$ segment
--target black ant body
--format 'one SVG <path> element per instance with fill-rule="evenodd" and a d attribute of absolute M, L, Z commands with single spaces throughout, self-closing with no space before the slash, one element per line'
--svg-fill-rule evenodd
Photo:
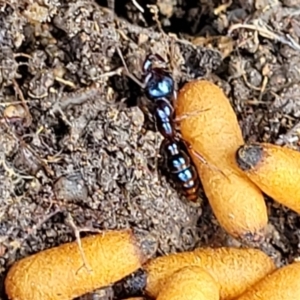
<path fill-rule="evenodd" d="M 153 61 L 155 60 L 161 63 L 165 62 L 158 54 L 152 54 L 147 56 L 143 65 L 144 79 L 144 87 L 147 98 L 153 102 L 157 129 L 164 137 L 161 148 L 165 154 L 167 167 L 173 178 L 173 180 L 179 182 L 182 188 L 183 193 L 190 201 L 197 201 L 200 183 L 198 174 L 184 146 L 184 142 L 176 136 L 174 109 L 172 105 L 173 100 L 176 99 L 176 95 L 173 78 L 170 75 L 164 68 L 153 67 Z"/>

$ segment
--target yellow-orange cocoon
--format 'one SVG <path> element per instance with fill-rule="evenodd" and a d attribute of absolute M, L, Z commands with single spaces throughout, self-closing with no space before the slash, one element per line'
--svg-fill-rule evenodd
<path fill-rule="evenodd" d="M 243 293 L 248 288 L 257 282 L 275 269 L 274 263 L 266 254 L 259 250 L 253 249 L 225 248 L 218 248 L 216 249 L 208 248 L 206 249 L 198 249 L 192 252 L 177 253 L 151 260 L 145 264 L 144 268 L 147 273 L 147 278 L 146 293 L 150 296 L 154 298 L 158 297 L 159 292 L 163 290 L 169 277 L 184 267 L 195 266 L 202 268 L 208 272 L 215 280 L 219 284 L 220 290 L 220 299 L 223 300 L 231 299 Z"/>
<path fill-rule="evenodd" d="M 190 300 L 219 300 L 219 288 L 217 282 L 212 278 L 210 274 L 203 269 L 195 266 L 186 267 L 174 273 L 166 282 L 166 284 L 160 292 L 156 300 L 183 300 L 181 299 Z"/>
<path fill-rule="evenodd" d="M 75 242 L 64 244 L 60 246 L 43 251 L 23 259 L 15 263 L 9 271 L 5 281 L 5 289 L 9 299 L 14 300 L 66 300 L 78 297 L 95 289 L 106 286 L 125 277 L 139 268 L 143 262 L 143 258 L 136 243 L 134 236 L 130 230 L 123 230 L 121 231 L 110 231 L 81 239 L 83 252 L 86 258 L 87 266 L 83 266 L 83 260 L 77 243 Z"/>
<path fill-rule="evenodd" d="M 214 84 L 210 82 L 202 80 L 198 80 L 186 84 L 180 91 L 176 103 L 176 117 L 180 119 L 180 127 L 183 139 L 191 145 L 190 151 L 202 182 L 204 190 L 212 208 L 214 213 L 220 224 L 228 233 L 235 237 L 252 241 L 260 240 L 263 235 L 263 230 L 268 220 L 266 207 L 262 193 L 239 169 L 236 165 L 235 158 L 235 154 L 237 150 L 244 142 L 237 119 L 228 99 L 220 88 Z M 195 152 L 202 155 L 206 160 L 208 164 L 203 163 L 200 159 L 195 156 Z"/>
<path fill-rule="evenodd" d="M 300 263 L 298 262 L 284 267 L 275 271 L 261 280 L 241 296 L 235 300 L 300 300 Z"/>
<path fill-rule="evenodd" d="M 271 197 L 276 201 L 299 213 L 300 213 L 300 153 L 294 150 L 266 143 L 260 144 L 256 143 L 242 146 L 237 152 L 237 156 L 236 157 L 238 166 L 243 170 L 250 180 L 254 182 L 262 191 Z"/>

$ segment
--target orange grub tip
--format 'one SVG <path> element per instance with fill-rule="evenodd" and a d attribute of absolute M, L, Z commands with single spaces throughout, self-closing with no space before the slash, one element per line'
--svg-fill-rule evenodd
<path fill-rule="evenodd" d="M 279 269 L 270 274 L 264 278 L 248 290 L 242 295 L 235 300 L 300 300 L 300 262 L 296 262 L 289 265 Z"/>
<path fill-rule="evenodd" d="M 15 263 L 9 271 L 5 281 L 5 288 L 8 298 L 12 300 L 63 300 L 72 299 L 94 290 L 108 285 L 123 278 L 138 269 L 144 261 L 135 240 L 134 236 L 130 230 L 122 230 L 120 231 L 110 231 L 81 239 L 83 252 L 86 262 L 86 266 L 84 266 L 84 261 L 77 242 L 68 243 L 60 246 L 43 251 L 23 259 Z"/>
<path fill-rule="evenodd" d="M 196 80 L 185 85 L 179 92 L 176 104 L 176 117 L 180 120 L 180 128 L 183 139 L 190 144 L 190 152 L 202 182 L 203 187 L 214 213 L 220 224 L 228 233 L 237 238 L 240 238 L 248 242 L 258 242 L 262 240 L 264 235 L 264 229 L 268 221 L 267 211 L 263 196 L 261 192 L 239 169 L 236 165 L 235 158 L 235 154 L 237 150 L 244 142 L 237 118 L 232 108 L 228 99 L 220 88 L 214 84 L 210 82 L 202 80 Z M 207 163 L 203 163 L 195 153 L 203 156 Z"/>
<path fill-rule="evenodd" d="M 219 300 L 219 286 L 217 282 L 213 279 L 211 275 L 201 268 L 196 266 L 192 266 L 190 267 L 186 267 L 181 269 L 168 278 L 164 287 L 160 292 L 156 300 L 183 300 L 181 299 L 190 300 Z"/>
<path fill-rule="evenodd" d="M 273 198 L 276 201 L 299 213 L 300 213 L 300 153 L 294 150 L 266 143 L 259 144 L 254 142 L 253 144 L 245 145 L 239 148 L 236 154 L 236 160 L 239 167 L 248 177 L 252 181 L 266 194 Z"/>
<path fill-rule="evenodd" d="M 144 268 L 147 274 L 147 283 L 145 291 L 151 297 L 156 298 L 160 292 L 165 288 L 167 280 L 176 272 L 185 267 L 193 266 L 202 268 L 208 272 L 216 281 L 219 285 L 220 289 L 220 300 L 226 300 L 231 299 L 243 293 L 248 288 L 273 271 L 275 268 L 274 262 L 266 254 L 259 250 L 253 249 L 225 248 L 219 248 L 215 249 L 209 248 L 204 249 L 197 249 L 192 252 L 177 253 L 151 260 L 145 264 Z"/>

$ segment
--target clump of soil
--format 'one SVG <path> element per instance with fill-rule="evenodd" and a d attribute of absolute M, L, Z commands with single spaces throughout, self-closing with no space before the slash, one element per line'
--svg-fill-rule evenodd
<path fill-rule="evenodd" d="M 200 206 L 193 205 L 185 200 L 176 186 L 169 179 L 159 156 L 162 137 L 156 132 L 151 115 L 147 114 L 147 103 L 141 87 L 126 76 L 122 69 L 124 60 L 130 73 L 140 80 L 142 72 L 141 64 L 148 53 L 158 53 L 166 59 L 179 89 L 185 81 L 203 77 L 221 85 L 231 100 L 238 117 L 245 139 L 251 141 L 264 141 L 299 148 L 298 120 L 299 116 L 298 90 L 300 62 L 299 56 L 300 10 L 296 1 L 209 1 L 139 1 L 111 1 L 107 4 L 90 0 L 76 1 L 13 1 L 0 3 L 0 132 L 0 277 L 2 281 L 11 263 L 20 258 L 74 239 L 74 227 L 101 230 L 131 227 L 139 237 L 141 245 L 150 257 L 177 251 L 191 250 L 200 245 L 231 245 L 236 243 L 220 229 L 204 196 Z M 298 256 L 300 235 L 298 215 L 268 199 L 270 221 L 268 236 L 261 248 L 276 259 L 278 265 L 285 264 Z M 0 299 L 5 299 L 4 290 L 0 285 Z"/>

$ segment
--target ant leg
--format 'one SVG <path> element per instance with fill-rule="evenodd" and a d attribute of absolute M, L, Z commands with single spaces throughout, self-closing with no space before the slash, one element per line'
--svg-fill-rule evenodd
<path fill-rule="evenodd" d="M 174 120 L 175 123 L 178 123 L 186 119 L 191 117 L 195 117 L 199 115 L 202 112 L 207 111 L 210 109 L 208 108 L 209 109 L 198 110 L 194 112 L 187 113 L 179 117 L 175 117 Z"/>
<path fill-rule="evenodd" d="M 156 151 L 155 160 L 155 170 L 159 175 L 159 179 L 161 182 L 161 175 L 158 170 L 159 170 L 159 166 L 158 168 L 159 162 L 159 157 L 161 158 L 164 163 L 165 163 L 164 150 L 166 141 L 167 140 L 163 139 L 159 146 L 158 139 L 158 135 L 156 134 L 155 139 L 155 147 Z M 157 127 L 157 122 L 154 122 L 154 126 L 155 126 L 156 133 L 159 131 Z M 155 120 L 155 117 L 154 118 Z"/>
<path fill-rule="evenodd" d="M 165 140 L 162 141 L 160 145 L 158 145 L 158 138 L 156 135 L 155 142 L 155 147 L 157 152 L 155 158 L 155 169 L 156 173 L 158 176 L 159 183 L 162 185 L 162 175 L 164 175 L 161 170 L 163 169 L 159 168 L 159 162 L 161 162 L 163 166 L 164 169 L 166 169 L 166 159 L 164 151 L 164 145 Z"/>
<path fill-rule="evenodd" d="M 177 96 L 177 92 L 174 88 L 173 90 L 173 94 L 171 99 L 167 101 L 171 104 L 172 107 L 174 113 L 175 109 L 175 108 Z"/>
<path fill-rule="evenodd" d="M 158 172 L 158 158 L 160 150 L 158 146 L 158 138 L 156 134 L 155 139 L 155 147 L 156 151 L 155 160 L 154 165 L 155 163 L 155 171 Z"/>
<path fill-rule="evenodd" d="M 142 88 L 140 89 L 145 89 L 146 87 L 145 83 L 142 82 L 133 75 L 131 73 L 130 74 L 128 70 L 124 69 L 127 77 L 128 77 L 132 80 L 138 85 Z"/>
<path fill-rule="evenodd" d="M 140 81 L 140 80 L 130 73 L 130 71 L 129 71 L 126 63 L 120 49 L 118 48 L 120 47 L 116 47 L 116 49 L 121 60 L 123 65 L 123 70 L 126 76 L 130 78 L 132 80 L 143 89 L 145 89 L 146 85 Z"/>
<path fill-rule="evenodd" d="M 119 56 L 122 62 L 124 68 L 126 72 L 126 73 L 130 74 L 130 73 L 128 69 L 127 65 L 125 61 L 122 53 L 119 47 L 117 45 L 116 49 Z"/>
<path fill-rule="evenodd" d="M 193 149 L 191 144 L 188 142 L 184 140 L 183 141 L 187 147 L 193 154 L 198 159 L 204 164 L 213 170 L 218 172 L 222 174 L 224 176 L 229 180 L 228 176 L 221 170 L 217 167 L 210 163 L 197 151 Z"/>
<path fill-rule="evenodd" d="M 191 144 L 185 140 L 182 139 L 182 140 L 187 148 L 204 164 L 208 166 L 210 165 L 207 161 L 200 153 L 193 149 Z"/>

